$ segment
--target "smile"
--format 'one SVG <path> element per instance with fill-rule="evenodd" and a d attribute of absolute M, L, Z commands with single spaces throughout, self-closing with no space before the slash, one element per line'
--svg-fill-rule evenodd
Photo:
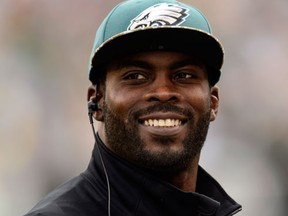
<path fill-rule="evenodd" d="M 182 121 L 178 119 L 173 119 L 167 118 L 169 119 L 149 119 L 144 121 L 144 125 L 146 126 L 155 127 L 174 127 L 182 125 Z"/>
<path fill-rule="evenodd" d="M 147 115 L 143 116 L 142 115 L 140 119 L 138 119 L 139 123 L 147 129 L 150 128 L 149 130 L 161 130 L 163 133 L 163 130 L 169 130 L 169 131 L 177 129 L 178 130 L 182 126 L 187 123 L 188 120 L 187 117 L 182 115 L 183 114 L 178 114 L 174 112 L 155 112 Z"/>

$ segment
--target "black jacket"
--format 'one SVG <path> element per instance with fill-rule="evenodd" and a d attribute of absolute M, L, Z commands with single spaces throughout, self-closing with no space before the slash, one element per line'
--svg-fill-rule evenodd
<path fill-rule="evenodd" d="M 78 176 L 70 180 L 57 188 L 41 200 L 26 216 L 64 216 L 104 216 L 108 215 L 108 203 L 110 203 L 111 208 L 111 216 L 212 216 L 228 216 L 233 215 L 241 210 L 241 206 L 228 196 L 219 184 L 207 173 L 199 166 L 196 193 L 184 192 L 144 171 L 127 162 L 122 160 L 106 148 L 98 136 L 97 142 L 94 148 L 91 160 L 87 170 Z M 108 200 L 108 194 L 107 181 L 101 161 L 98 150 L 100 150 L 109 177 L 110 191 L 111 196 Z"/>

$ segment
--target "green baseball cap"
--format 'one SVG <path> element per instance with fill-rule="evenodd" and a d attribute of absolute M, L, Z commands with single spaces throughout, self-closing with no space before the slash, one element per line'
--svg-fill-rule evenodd
<path fill-rule="evenodd" d="M 97 31 L 91 55 L 89 70 L 89 79 L 92 83 L 96 83 L 100 73 L 103 73 L 103 67 L 113 59 L 122 56 L 144 51 L 163 50 L 184 52 L 195 56 L 201 60 L 208 68 L 208 77 L 211 85 L 215 85 L 219 81 L 224 54 L 223 49 L 219 41 L 212 34 L 211 28 L 206 18 L 200 11 L 189 5 L 173 0 L 126 0 L 115 7 L 103 21 Z"/>

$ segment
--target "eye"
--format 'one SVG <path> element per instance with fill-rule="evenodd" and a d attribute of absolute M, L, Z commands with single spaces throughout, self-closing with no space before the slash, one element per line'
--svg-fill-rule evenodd
<path fill-rule="evenodd" d="M 135 73 L 130 73 L 125 75 L 123 78 L 125 80 L 134 80 L 139 81 L 148 79 L 144 76 L 144 75 L 140 73 L 134 72 Z"/>
<path fill-rule="evenodd" d="M 178 73 L 174 76 L 175 81 L 176 80 L 181 80 L 185 81 L 186 80 L 197 79 L 198 77 L 195 73 L 189 72 L 180 72 Z"/>
<path fill-rule="evenodd" d="M 161 20 L 156 20 L 156 21 L 151 22 L 150 26 L 162 26 L 168 24 L 163 21 Z"/>
<path fill-rule="evenodd" d="M 146 27 L 148 25 L 146 24 L 140 24 L 136 26 L 135 25 L 135 29 L 142 29 Z"/>
<path fill-rule="evenodd" d="M 147 20 L 149 18 L 149 14 L 148 14 L 144 16 L 141 20 Z"/>

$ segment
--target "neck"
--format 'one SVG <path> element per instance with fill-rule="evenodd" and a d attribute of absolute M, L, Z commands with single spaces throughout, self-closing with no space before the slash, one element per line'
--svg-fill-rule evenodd
<path fill-rule="evenodd" d="M 193 161 L 190 166 L 186 169 L 177 173 L 176 173 L 169 175 L 162 175 L 161 178 L 173 185 L 179 189 L 186 192 L 195 192 L 196 188 L 197 178 L 198 168 L 199 156 L 201 155 L 198 155 Z"/>

